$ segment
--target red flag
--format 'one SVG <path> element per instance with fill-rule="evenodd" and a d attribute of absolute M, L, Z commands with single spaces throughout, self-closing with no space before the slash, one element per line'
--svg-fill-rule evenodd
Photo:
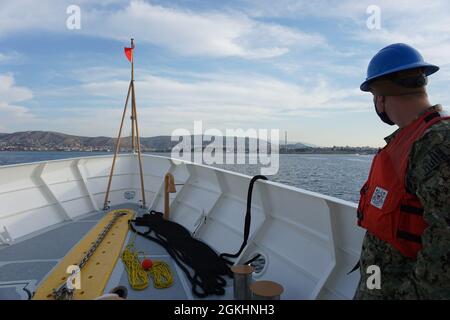
<path fill-rule="evenodd" d="M 125 47 L 124 49 L 125 53 L 125 54 L 127 58 L 131 63 L 133 55 L 133 50 L 134 48 Z"/>

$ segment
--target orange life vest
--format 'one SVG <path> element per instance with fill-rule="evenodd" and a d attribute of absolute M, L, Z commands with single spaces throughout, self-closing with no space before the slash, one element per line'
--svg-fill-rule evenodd
<path fill-rule="evenodd" d="M 360 191 L 361 195 L 357 212 L 358 218 L 358 224 L 372 234 L 396 248 L 405 256 L 415 259 L 422 247 L 421 238 L 423 232 L 428 225 L 423 218 L 423 206 L 416 195 L 408 193 L 405 185 L 410 151 L 414 142 L 420 138 L 430 126 L 444 119 L 449 119 L 450 117 L 444 117 L 434 110 L 426 113 L 401 130 L 384 148 L 380 149 L 373 160 L 368 179 Z"/>

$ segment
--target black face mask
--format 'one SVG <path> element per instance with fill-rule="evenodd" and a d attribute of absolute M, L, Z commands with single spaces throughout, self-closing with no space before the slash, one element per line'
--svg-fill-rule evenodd
<path fill-rule="evenodd" d="M 374 102 L 375 110 L 380 119 L 385 123 L 392 126 L 392 125 L 396 125 L 395 124 L 389 117 L 386 112 L 378 112 L 377 108 L 376 107 L 376 98 L 374 98 Z"/>

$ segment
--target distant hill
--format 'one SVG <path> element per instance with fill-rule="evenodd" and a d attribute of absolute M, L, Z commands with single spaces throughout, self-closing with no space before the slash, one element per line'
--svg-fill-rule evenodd
<path fill-rule="evenodd" d="M 43 131 L 26 131 L 24 132 L 18 132 L 9 134 L 5 133 L 0 133 L 0 150 L 39 150 L 43 151 L 52 150 L 79 151 L 111 151 L 115 149 L 116 138 L 102 136 L 96 137 L 87 137 L 64 134 L 59 132 Z M 145 137 L 141 138 L 141 147 L 143 151 L 170 151 L 179 141 L 171 141 L 171 136 L 156 136 L 154 137 Z M 129 150 L 131 147 L 131 137 L 123 137 L 121 143 L 121 150 Z M 208 145 L 210 140 L 206 135 L 203 142 L 203 146 Z M 194 147 L 194 136 L 191 135 L 192 147 Z M 241 144 L 244 138 L 237 138 Z M 249 139 L 245 137 L 245 142 L 247 146 Z M 225 147 L 225 137 L 223 137 L 223 143 Z M 200 146 L 195 146 L 195 148 L 200 148 Z"/>
<path fill-rule="evenodd" d="M 56 132 L 46 131 L 24 131 L 26 132 L 6 133 L 0 133 L 0 151 L 96 151 L 109 152 L 114 151 L 116 138 L 102 136 L 94 137 L 87 137 L 71 135 Z M 305 143 L 288 143 L 286 147 L 280 140 L 279 153 L 313 153 L 362 154 L 372 154 L 376 152 L 378 148 L 364 147 L 340 147 L 336 146 L 330 147 L 319 147 Z M 143 152 L 170 152 L 179 141 L 171 141 L 171 136 L 141 137 L 141 147 Z M 203 139 L 199 136 L 191 136 L 191 150 L 198 151 L 211 143 L 211 136 L 203 136 Z M 258 145 L 256 139 L 242 138 L 235 138 L 235 152 L 238 145 L 245 145 L 246 151 L 249 151 L 249 142 L 253 142 L 252 145 Z M 120 151 L 127 151 L 131 150 L 131 137 L 122 138 Z M 194 145 L 195 138 L 203 140 L 202 145 Z M 226 137 L 222 137 L 224 148 L 226 145 Z M 270 153 L 271 145 L 269 144 L 267 149 Z"/>
<path fill-rule="evenodd" d="M 301 149 L 315 147 L 315 146 L 309 144 L 298 142 L 296 143 L 288 143 L 286 146 L 288 150 L 297 149 Z M 280 147 L 281 149 L 285 148 L 285 145 L 283 143 Z"/>

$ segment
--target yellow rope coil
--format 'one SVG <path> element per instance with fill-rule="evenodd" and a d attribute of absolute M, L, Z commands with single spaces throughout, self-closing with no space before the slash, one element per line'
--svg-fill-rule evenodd
<path fill-rule="evenodd" d="M 141 290 L 145 289 L 148 285 L 148 277 L 147 273 L 141 266 L 141 264 L 138 258 L 138 252 L 135 251 L 134 246 L 134 241 L 128 244 L 123 252 L 122 256 L 122 260 L 125 266 L 128 275 L 128 279 L 131 287 L 135 290 Z"/>
<path fill-rule="evenodd" d="M 152 268 L 150 268 L 149 272 L 153 279 L 153 283 L 154 287 L 159 289 L 163 288 L 167 288 L 171 286 L 173 283 L 173 277 L 170 269 L 168 264 L 166 262 L 160 261 L 154 261 Z"/>
<path fill-rule="evenodd" d="M 144 270 L 141 265 L 141 261 L 138 259 L 139 254 L 134 247 L 134 236 L 123 252 L 122 259 L 128 275 L 128 279 L 131 287 L 135 290 L 144 290 L 148 285 L 148 273 L 149 273 L 153 280 L 154 287 L 159 289 L 171 287 L 173 283 L 173 276 L 169 266 L 165 261 L 154 261 L 152 266 L 148 272 Z"/>

